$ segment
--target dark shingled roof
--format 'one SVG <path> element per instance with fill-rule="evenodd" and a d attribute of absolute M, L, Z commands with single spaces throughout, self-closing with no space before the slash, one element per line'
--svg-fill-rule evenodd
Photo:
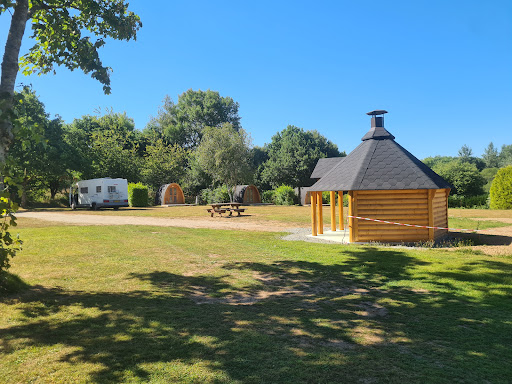
<path fill-rule="evenodd" d="M 308 190 L 313 191 L 339 191 L 362 190 L 390 190 L 413 189 L 439 189 L 452 187 L 444 179 L 394 141 L 394 136 L 382 127 L 374 127 L 362 138 L 363 142 L 346 157 L 327 172 Z"/>
<path fill-rule="evenodd" d="M 333 157 L 329 158 L 323 158 L 319 159 L 310 177 L 314 179 L 320 179 L 335 166 L 340 162 L 344 160 L 346 158 L 344 157 Z"/>

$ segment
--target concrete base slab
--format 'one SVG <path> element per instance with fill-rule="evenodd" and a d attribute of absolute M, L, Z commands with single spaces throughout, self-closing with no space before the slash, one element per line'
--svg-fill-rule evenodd
<path fill-rule="evenodd" d="M 344 244 L 348 244 L 349 242 L 349 229 L 347 228 L 344 230 L 340 230 L 334 231 L 334 232 L 330 230 L 326 231 L 325 230 L 323 234 L 318 234 L 316 237 L 310 234 L 306 236 L 309 238 L 321 240 L 325 240 L 339 243 Z"/>

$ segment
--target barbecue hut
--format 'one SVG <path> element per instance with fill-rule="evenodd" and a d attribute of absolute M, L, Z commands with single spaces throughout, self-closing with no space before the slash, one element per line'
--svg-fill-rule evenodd
<path fill-rule="evenodd" d="M 240 203 L 246 204 L 261 203 L 261 199 L 260 194 L 256 186 L 252 185 L 236 185 L 234 192 L 234 201 Z"/>
<path fill-rule="evenodd" d="M 162 185 L 159 190 L 157 194 L 157 204 L 165 205 L 176 204 L 185 204 L 184 194 L 182 188 L 176 183 L 169 183 L 171 184 Z"/>
<path fill-rule="evenodd" d="M 371 116 L 371 130 L 362 137 L 362 143 L 346 157 L 336 161 L 330 159 L 332 167 L 327 171 L 323 170 L 319 180 L 309 190 L 311 194 L 312 230 L 314 236 L 323 233 L 323 222 L 321 200 L 321 192 L 331 191 L 331 203 L 337 191 L 340 198 L 345 190 L 349 196 L 349 242 L 410 242 L 434 240 L 446 234 L 448 230 L 422 227 L 447 227 L 447 201 L 451 186 L 447 182 L 396 142 L 395 137 L 384 128 L 384 115 L 388 111 L 378 110 L 367 113 Z M 335 206 L 331 204 L 331 230 L 336 231 Z M 383 223 L 371 220 L 379 220 L 419 226 L 417 227 Z M 343 210 L 339 207 L 340 229 L 343 229 Z"/>

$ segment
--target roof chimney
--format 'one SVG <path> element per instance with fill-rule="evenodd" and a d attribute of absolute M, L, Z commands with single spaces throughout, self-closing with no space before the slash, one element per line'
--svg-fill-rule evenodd
<path fill-rule="evenodd" d="M 371 121 L 371 128 L 384 127 L 384 119 L 383 115 L 387 113 L 387 111 L 383 110 L 376 110 L 369 112 L 366 114 L 372 116 Z M 378 116 L 378 115 L 382 115 L 383 116 Z"/>

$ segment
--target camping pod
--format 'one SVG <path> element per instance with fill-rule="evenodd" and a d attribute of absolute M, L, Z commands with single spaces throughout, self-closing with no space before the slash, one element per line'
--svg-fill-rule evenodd
<path fill-rule="evenodd" d="M 164 205 L 185 204 L 184 194 L 182 188 L 176 183 L 172 183 L 161 186 L 157 194 L 156 199 L 156 204 Z"/>
<path fill-rule="evenodd" d="M 261 199 L 260 194 L 256 186 L 252 185 L 236 185 L 234 193 L 234 201 L 239 203 L 248 204 L 254 204 L 261 203 Z"/>
<path fill-rule="evenodd" d="M 447 182 L 396 142 L 395 137 L 384 128 L 384 116 L 387 111 L 380 110 L 367 113 L 372 116 L 370 131 L 362 137 L 362 143 L 346 157 L 323 163 L 333 165 L 326 172 L 325 168 L 320 178 L 309 190 L 311 194 L 312 235 L 323 234 L 323 222 L 321 206 L 317 205 L 323 191 L 341 194 L 347 190 L 349 197 L 349 206 L 348 221 L 350 242 L 417 242 L 435 240 L 447 234 L 448 221 L 447 202 L 451 186 Z M 335 208 L 331 206 L 331 218 L 335 217 Z M 330 228 L 336 230 L 335 224 Z"/>

